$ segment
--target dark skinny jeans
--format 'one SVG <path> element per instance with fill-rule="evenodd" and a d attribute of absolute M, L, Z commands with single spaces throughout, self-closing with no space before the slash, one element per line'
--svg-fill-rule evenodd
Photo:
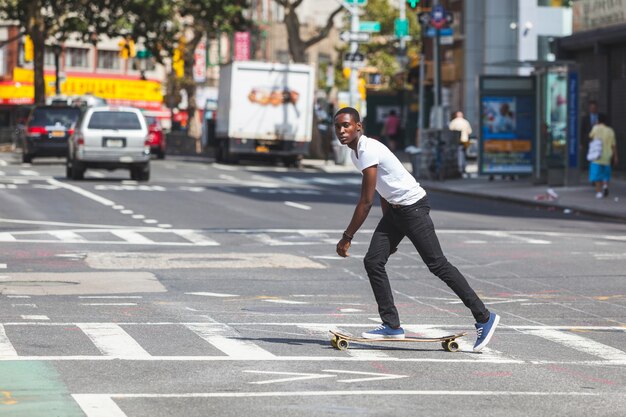
<path fill-rule="evenodd" d="M 380 316 L 383 322 L 392 327 L 400 326 L 399 315 L 394 303 L 393 294 L 385 268 L 392 249 L 396 248 L 405 236 L 409 238 L 429 270 L 447 284 L 469 309 L 477 322 L 486 322 L 489 318 L 489 312 L 462 274 L 447 259 L 444 255 L 435 232 L 434 226 L 429 214 L 430 208 L 428 197 L 426 196 L 414 204 L 397 208 L 390 207 L 380 221 L 374 233 L 367 253 L 364 259 L 365 266 L 378 306 Z"/>

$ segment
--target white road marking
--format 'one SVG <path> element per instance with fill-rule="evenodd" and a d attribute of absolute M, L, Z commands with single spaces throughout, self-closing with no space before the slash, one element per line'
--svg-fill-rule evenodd
<path fill-rule="evenodd" d="M 134 211 L 129 209 L 126 209 L 119 211 L 123 214 L 133 214 L 134 212 Z"/>
<path fill-rule="evenodd" d="M 63 241 L 68 242 L 86 242 L 86 239 L 80 235 L 72 231 L 67 231 L 61 230 L 63 231 L 53 231 L 47 232 L 51 235 L 54 236 Z"/>
<path fill-rule="evenodd" d="M 591 339 L 567 332 L 563 331 L 546 329 L 537 329 L 535 330 L 525 330 L 523 333 L 534 335 L 560 344 L 566 347 L 577 350 L 584 353 L 598 357 L 611 362 L 622 363 L 626 363 L 626 353 L 618 349 L 595 341 Z"/>
<path fill-rule="evenodd" d="M 116 204 L 112 201 L 107 199 L 76 186 L 70 184 L 64 183 L 54 179 L 48 179 L 47 182 L 52 185 L 55 185 L 73 192 L 99 203 L 110 207 Z"/>
<path fill-rule="evenodd" d="M 224 298 L 233 297 L 238 297 L 238 295 L 230 294 L 217 293 L 207 292 L 188 292 L 187 295 L 194 295 L 212 297 Z"/>
<path fill-rule="evenodd" d="M 262 301 L 266 302 L 280 304 L 310 304 L 307 302 L 299 301 L 280 299 L 265 299 Z"/>
<path fill-rule="evenodd" d="M 277 379 L 267 380 L 261 381 L 249 382 L 249 384 L 255 384 L 259 385 L 263 384 L 280 383 L 314 379 L 334 377 L 337 375 L 306 373 L 284 372 L 262 371 L 249 370 L 245 370 L 242 372 L 251 373 L 271 375 L 283 375 L 291 377 Z"/>
<path fill-rule="evenodd" d="M 219 244 L 214 240 L 202 235 L 194 230 L 173 230 L 173 234 L 174 233 L 190 241 L 199 246 L 219 246 Z"/>
<path fill-rule="evenodd" d="M 112 230 L 111 233 L 130 243 L 137 244 L 154 244 L 155 242 L 136 232 L 128 230 Z"/>
<path fill-rule="evenodd" d="M 138 304 L 136 303 L 82 303 L 79 305 L 88 306 L 135 306 Z"/>
<path fill-rule="evenodd" d="M 170 224 L 158 224 L 157 227 L 162 228 L 170 228 L 173 226 Z"/>
<path fill-rule="evenodd" d="M 0 269 L 5 269 L 7 268 L 7 264 L 5 263 L 0 263 Z"/>
<path fill-rule="evenodd" d="M 222 324 L 204 323 L 185 324 L 185 326 L 212 345 L 232 358 L 241 359 L 263 360 L 264 359 L 274 358 L 276 356 L 253 343 L 245 340 L 241 340 L 241 335 L 233 329 L 228 326 Z"/>
<path fill-rule="evenodd" d="M 304 210 L 311 210 L 311 207 L 307 205 L 297 203 L 289 201 L 285 201 L 284 204 L 290 207 L 296 208 Z"/>
<path fill-rule="evenodd" d="M 50 320 L 48 316 L 42 315 L 21 315 L 21 318 L 25 320 Z"/>
<path fill-rule="evenodd" d="M 152 219 L 145 219 L 143 222 L 147 224 L 154 224 L 158 223 L 158 220 Z"/>
<path fill-rule="evenodd" d="M 73 394 L 72 396 L 83 411 L 87 417 L 128 417 L 117 405 L 113 400 L 111 396 L 95 394 Z"/>
<path fill-rule="evenodd" d="M 88 336 L 103 355 L 123 359 L 145 359 L 150 357 L 150 354 L 143 349 L 131 336 L 118 325 L 113 323 L 77 323 L 76 325 Z"/>
<path fill-rule="evenodd" d="M 346 379 L 336 381 L 339 382 L 346 383 L 363 382 L 380 381 L 384 380 L 405 378 L 409 376 L 405 375 L 385 374 L 378 373 L 356 371 L 336 370 L 323 370 L 323 372 L 330 372 L 347 374 L 358 375 L 366 375 L 370 376 L 366 378 Z"/>
<path fill-rule="evenodd" d="M 3 232 L 1 233 L 0 234 L 0 242 L 13 242 L 17 240 L 11 233 Z"/>
<path fill-rule="evenodd" d="M 134 219 L 145 219 L 145 215 L 139 214 L 133 214 L 131 217 Z"/>
<path fill-rule="evenodd" d="M 25 176 L 39 176 L 41 175 L 37 172 L 32 170 L 19 170 L 19 174 Z"/>
<path fill-rule="evenodd" d="M 78 296 L 79 299 L 139 299 L 144 298 L 141 296 Z"/>
<path fill-rule="evenodd" d="M 0 323 L 0 357 L 6 357 L 10 358 L 13 357 L 17 357 L 18 355 L 12 344 L 8 338 L 6 334 L 4 326 Z"/>

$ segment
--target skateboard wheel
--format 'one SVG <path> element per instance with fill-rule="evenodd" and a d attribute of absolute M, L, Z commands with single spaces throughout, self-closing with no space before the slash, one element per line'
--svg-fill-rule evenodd
<path fill-rule="evenodd" d="M 347 350 L 349 346 L 349 342 L 347 340 L 343 339 L 338 339 L 338 341 L 336 342 L 338 349 L 343 350 Z"/>
<path fill-rule="evenodd" d="M 452 340 L 447 343 L 447 350 L 451 352 L 455 352 L 459 350 L 459 345 L 457 341 Z"/>
<path fill-rule="evenodd" d="M 441 344 L 443 349 L 447 351 L 449 350 L 449 349 L 448 345 L 449 341 L 442 341 Z"/>
<path fill-rule="evenodd" d="M 338 347 L 337 345 L 337 341 L 336 337 L 332 337 L 334 338 L 331 338 L 330 342 L 332 346 L 336 348 Z"/>

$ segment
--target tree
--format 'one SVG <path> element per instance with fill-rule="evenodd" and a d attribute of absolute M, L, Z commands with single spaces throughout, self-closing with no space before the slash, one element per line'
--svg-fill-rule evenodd
<path fill-rule="evenodd" d="M 60 40 L 69 32 L 84 30 L 86 27 L 80 13 L 79 5 L 69 2 L 50 0 L 0 0 L 0 19 L 18 21 L 22 29 L 20 33 L 30 36 L 33 43 L 34 55 L 33 61 L 34 67 L 34 86 L 35 94 L 34 99 L 35 103 L 45 103 L 44 61 L 45 43 L 48 38 L 57 36 Z"/>
<path fill-rule="evenodd" d="M 297 63 L 306 63 L 306 50 L 326 38 L 329 34 L 333 26 L 334 18 L 343 10 L 342 6 L 337 7 L 328 17 L 325 25 L 319 30 L 318 34 L 313 36 L 308 39 L 303 39 L 300 33 L 300 22 L 296 10 L 301 5 L 304 0 L 273 0 L 278 4 L 282 6 L 285 10 L 284 22 L 286 27 L 289 53 L 293 61 Z M 313 118 L 313 123 L 312 140 L 310 146 L 310 152 L 311 156 L 316 157 L 322 156 L 321 142 L 322 138 L 318 128 L 318 123 L 317 116 L 314 111 Z"/>
<path fill-rule="evenodd" d="M 180 19 L 181 30 L 179 35 L 184 36 L 185 44 L 183 53 L 184 69 L 184 76 L 179 85 L 187 92 L 188 106 L 187 110 L 190 133 L 195 136 L 199 145 L 199 127 L 194 125 L 197 121 L 195 116 L 197 108 L 195 97 L 196 83 L 193 78 L 193 68 L 195 60 L 195 50 L 203 38 L 209 39 L 218 39 L 221 33 L 232 33 L 236 30 L 243 30 L 249 26 L 249 22 L 244 18 L 243 13 L 246 4 L 246 0 L 179 0 L 175 10 Z"/>

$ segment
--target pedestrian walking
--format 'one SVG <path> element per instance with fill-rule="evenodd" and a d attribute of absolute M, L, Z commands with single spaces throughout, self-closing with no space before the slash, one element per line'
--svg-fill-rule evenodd
<path fill-rule="evenodd" d="M 442 251 L 429 213 L 430 209 L 429 201 L 425 191 L 391 151 L 383 144 L 364 135 L 359 113 L 353 108 L 347 107 L 339 110 L 334 117 L 335 132 L 341 143 L 349 147 L 353 163 L 362 173 L 361 195 L 348 226 L 336 247 L 339 256 L 347 257 L 353 237 L 365 221 L 373 204 L 375 192 L 379 192 L 383 215 L 373 234 L 364 262 L 383 324 L 374 329 L 363 333 L 363 337 L 368 339 L 383 338 L 401 339 L 405 337 L 399 318 L 385 266 L 390 255 L 396 252 L 398 245 L 405 236 L 409 238 L 431 272 L 445 282 L 470 310 L 476 321 L 477 339 L 473 349 L 478 352 L 488 344 L 501 318 L 497 314 L 489 312 L 462 274 L 447 260 Z"/>
<path fill-rule="evenodd" d="M 600 141 L 601 145 L 597 146 L 602 148 L 597 158 L 590 157 L 589 181 L 595 185 L 596 198 L 600 199 L 609 195 L 609 183 L 611 178 L 612 170 L 611 164 L 618 166 L 618 158 L 616 146 L 615 132 L 611 127 L 607 126 L 607 117 L 603 114 L 598 114 L 598 121 L 589 134 L 589 138 L 593 141 Z M 590 144 L 589 148 L 593 147 Z"/>
<path fill-rule="evenodd" d="M 579 144 L 582 156 L 586 155 L 588 151 L 589 135 L 592 129 L 598 122 L 599 116 L 603 113 L 599 113 L 598 108 L 597 102 L 594 100 L 589 100 L 587 104 L 587 112 L 582 116 L 581 121 L 580 135 Z M 583 156 L 583 162 L 581 168 L 588 168 L 589 161 L 588 163 Z"/>
<path fill-rule="evenodd" d="M 397 115 L 395 110 L 390 110 L 389 114 L 385 120 L 382 132 L 382 136 L 386 143 L 389 148 L 394 152 L 397 148 L 398 141 L 400 130 L 400 119 Z"/>
<path fill-rule="evenodd" d="M 469 137 L 472 133 L 472 129 L 469 121 L 465 119 L 462 111 L 456 111 L 453 118 L 449 124 L 449 130 L 454 131 L 460 131 L 460 142 L 458 148 L 458 155 L 457 155 L 459 170 L 462 176 L 465 176 L 466 170 L 466 151 L 469 145 Z"/>

